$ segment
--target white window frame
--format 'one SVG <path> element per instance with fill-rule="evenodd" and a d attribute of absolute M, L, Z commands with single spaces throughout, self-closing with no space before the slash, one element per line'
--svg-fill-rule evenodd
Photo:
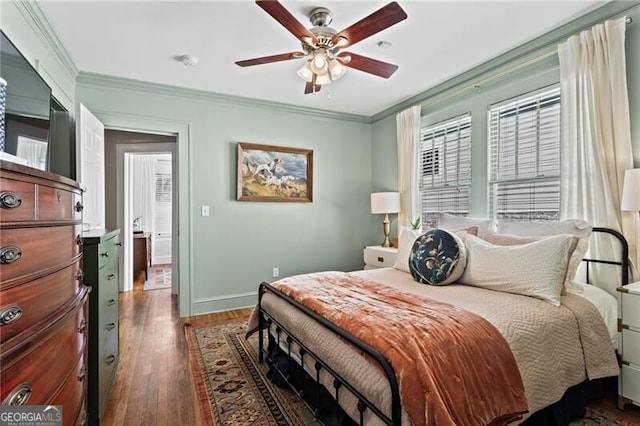
<path fill-rule="evenodd" d="M 559 221 L 560 199 L 560 140 L 561 136 L 560 117 L 561 102 L 559 85 L 555 85 L 524 94 L 514 98 L 490 106 L 487 115 L 488 124 L 489 216 L 498 220 L 535 221 Z M 516 118 L 513 125 L 501 126 L 501 118 Z"/>
<path fill-rule="evenodd" d="M 437 226 L 438 214 L 442 212 L 457 215 L 467 216 L 470 210 L 471 170 L 471 129 L 472 123 L 471 114 L 467 113 L 430 125 L 423 125 L 420 134 L 420 146 L 417 161 L 419 198 L 422 206 L 422 220 L 423 226 L 432 227 Z M 425 156 L 431 151 L 430 169 L 425 163 Z"/>

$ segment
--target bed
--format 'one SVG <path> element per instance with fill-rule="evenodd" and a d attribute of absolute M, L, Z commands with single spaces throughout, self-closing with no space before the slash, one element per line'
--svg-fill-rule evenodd
<path fill-rule="evenodd" d="M 563 292 L 558 306 L 546 300 L 469 285 L 430 286 L 418 283 L 404 271 L 392 268 L 347 273 L 331 271 L 292 277 L 279 281 L 276 287 L 266 283 L 260 285 L 258 306 L 250 319 L 249 330 L 259 332 L 259 359 L 270 364 L 276 382 L 289 384 L 327 424 L 395 425 L 416 424 L 531 424 L 564 424 L 570 418 L 583 414 L 587 393 L 592 386 L 618 374 L 618 366 L 614 351 L 617 337 L 617 303 L 614 297 L 592 285 L 579 284 Z M 455 330 L 438 333 L 440 328 L 418 331 L 422 337 L 407 338 L 402 334 L 410 320 L 388 310 L 383 330 L 403 326 L 387 334 L 398 335 L 407 342 L 424 341 L 419 349 L 424 359 L 413 364 L 425 365 L 425 370 L 415 371 L 393 360 L 401 345 L 398 341 L 381 350 L 371 335 L 387 342 L 385 332 L 361 328 L 360 319 L 379 309 L 371 299 L 370 293 L 409 303 L 401 312 L 416 310 L 418 316 L 439 316 L 450 306 L 465 318 L 443 319 L 443 323 L 452 322 L 461 330 L 472 330 L 466 342 Z M 607 228 L 593 228 L 593 233 L 610 235 L 620 243 L 619 259 L 585 259 L 587 277 L 593 264 L 613 266 L 618 269 L 615 279 L 620 285 L 628 282 L 628 250 L 623 235 Z M 508 371 L 511 360 L 497 349 L 503 337 L 516 367 L 516 374 Z M 342 307 L 326 313 L 315 304 L 318 300 Z M 414 380 L 416 375 L 427 390 L 416 392 L 408 380 Z M 474 327 L 485 322 L 498 333 L 497 337 Z M 317 291 L 300 298 L 297 289 Z M 488 366 L 486 374 L 475 363 L 477 359 Z M 349 318 L 346 312 L 361 312 Z M 446 388 L 457 386 L 461 388 L 452 392 Z"/>

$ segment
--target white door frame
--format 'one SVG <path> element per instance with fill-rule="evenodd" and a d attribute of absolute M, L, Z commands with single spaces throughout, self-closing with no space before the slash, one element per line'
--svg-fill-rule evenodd
<path fill-rule="evenodd" d="M 129 131 L 156 134 L 177 135 L 176 152 L 174 158 L 174 172 L 173 176 L 178 214 L 173 217 L 174 226 L 172 238 L 172 282 L 176 282 L 179 288 L 177 304 L 180 318 L 191 316 L 193 311 L 192 302 L 192 278 L 194 274 L 194 268 L 191 255 L 193 251 L 191 237 L 193 232 L 191 218 L 191 213 L 193 209 L 189 185 L 192 179 L 191 155 L 190 148 L 193 130 L 189 121 L 173 119 L 161 119 L 141 114 L 132 114 L 115 110 L 104 110 L 90 105 L 93 113 L 104 123 L 105 129 Z M 182 230 L 178 229 L 181 224 Z"/>
<path fill-rule="evenodd" d="M 146 154 L 171 153 L 172 160 L 172 269 L 179 269 L 178 250 L 178 237 L 177 233 L 178 225 L 177 219 L 179 194 L 178 190 L 179 184 L 178 179 L 176 155 L 176 143 L 167 142 L 162 143 L 148 142 L 150 143 L 126 144 L 116 144 L 117 201 L 117 225 L 122 231 L 121 238 L 123 242 L 124 260 L 121 264 L 122 287 L 120 291 L 133 291 L 133 241 L 132 218 L 130 214 L 130 186 L 128 161 L 127 154 Z M 172 270 L 172 294 L 179 294 L 179 274 L 174 274 Z"/>

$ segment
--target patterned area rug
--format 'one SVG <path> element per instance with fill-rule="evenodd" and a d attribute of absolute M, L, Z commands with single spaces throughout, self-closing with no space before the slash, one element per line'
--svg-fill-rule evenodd
<path fill-rule="evenodd" d="M 267 379 L 265 364 L 259 364 L 257 357 L 257 333 L 247 341 L 244 337 L 246 320 L 231 320 L 226 322 L 200 325 L 185 325 L 185 331 L 191 364 L 197 389 L 203 425 L 264 426 L 309 425 L 320 425 L 293 391 L 276 387 Z M 623 412 L 597 401 L 587 408 L 586 418 L 572 421 L 570 426 L 631 426 L 640 424 L 639 420 L 629 419 L 628 409 Z"/>
<path fill-rule="evenodd" d="M 185 330 L 189 353 L 201 409 L 201 416 L 204 425 L 262 426 L 318 425 L 306 407 L 292 391 L 273 386 L 266 376 L 266 365 L 258 363 L 257 354 L 258 339 L 256 334 L 247 341 L 244 337 L 246 321 L 231 320 L 225 323 L 218 323 L 211 325 L 186 325 Z"/>
<path fill-rule="evenodd" d="M 150 268 L 149 273 L 149 278 L 144 284 L 143 290 L 150 290 L 163 289 L 170 288 L 172 283 L 171 279 L 172 275 L 172 269 L 170 265 L 168 266 L 154 266 Z"/>

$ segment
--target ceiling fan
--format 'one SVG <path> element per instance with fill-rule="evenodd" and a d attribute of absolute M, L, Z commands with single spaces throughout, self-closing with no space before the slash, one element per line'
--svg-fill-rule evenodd
<path fill-rule="evenodd" d="M 256 3 L 302 42 L 302 51 L 298 51 L 234 62 L 239 66 L 244 67 L 288 60 L 306 58 L 306 62 L 298 71 L 298 75 L 306 81 L 305 94 L 318 92 L 322 86 L 342 77 L 346 71 L 345 66 L 388 79 L 397 70 L 398 66 L 368 57 L 349 52 L 340 52 L 340 50 L 365 39 L 407 18 L 407 15 L 397 2 L 392 2 L 347 28 L 339 32 L 328 26 L 333 18 L 331 12 L 326 8 L 316 8 L 311 11 L 309 18 L 314 28 L 307 29 L 281 4 L 276 0 L 257 0 Z"/>

